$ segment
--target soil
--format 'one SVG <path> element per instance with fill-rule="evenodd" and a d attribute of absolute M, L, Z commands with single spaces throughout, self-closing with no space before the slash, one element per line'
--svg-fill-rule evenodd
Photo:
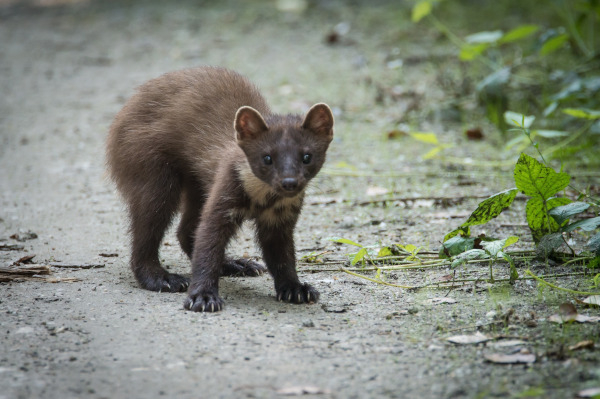
<path fill-rule="evenodd" d="M 49 266 L 50 275 L 0 283 L 0 398 L 34 398 L 208 397 L 225 398 L 298 396 L 336 398 L 394 398 L 573 397 L 581 390 L 600 386 L 599 349 L 568 350 L 571 345 L 600 337 L 600 323 L 558 324 L 547 320 L 570 295 L 542 288 L 530 279 L 509 283 L 472 283 L 459 289 L 409 290 L 377 284 L 339 271 L 355 248 L 333 243 L 329 237 L 342 237 L 367 245 L 411 244 L 436 252 L 445 233 L 459 225 L 483 196 L 512 187 L 510 165 L 516 154 L 500 150 L 502 138 L 486 121 L 473 96 L 456 97 L 469 83 L 451 45 L 430 28 L 410 22 L 410 8 L 393 2 L 281 1 L 224 2 L 44 1 L 0 1 L 0 242 L 17 250 L 0 249 L 2 267 L 33 254 L 32 263 Z M 224 66 L 238 71 L 257 83 L 276 112 L 303 112 L 316 101 L 331 104 L 336 117 L 336 134 L 327 165 L 312 186 L 296 234 L 298 257 L 319 254 L 320 263 L 298 262 L 301 279 L 314 285 L 322 294 L 319 304 L 297 305 L 276 302 L 271 277 L 222 278 L 220 291 L 227 304 L 219 314 L 195 313 L 183 310 L 184 294 L 153 293 L 138 288 L 128 267 L 128 232 L 123 203 L 105 173 L 104 144 L 110 121 L 138 85 L 166 71 L 203 64 Z M 402 285 L 419 285 L 451 275 L 487 274 L 488 265 L 386 273 L 386 281 Z M 518 235 L 521 249 L 533 248 L 522 213 L 524 201 L 517 200 L 514 207 L 484 229 L 495 236 Z M 407 137 L 407 131 L 435 132 L 463 164 L 422 158 L 432 147 Z M 189 263 L 170 230 L 161 249 L 162 262 L 173 271 L 189 275 Z M 229 249 L 232 254 L 260 257 L 248 224 Z M 497 353 L 535 354 L 535 364 L 494 364 L 484 356 Z M 487 343 L 456 346 L 445 339 L 453 335 L 472 334 L 478 330 L 495 338 Z M 538 274 L 571 271 L 529 261 L 517 263 L 521 276 L 528 267 Z M 558 284 L 589 291 L 590 278 L 562 278 Z M 480 127 L 484 140 L 468 141 L 464 130 Z M 495 277 L 507 276 L 506 265 L 494 265 Z M 598 317 L 598 309 L 578 307 L 580 313 Z M 491 160 L 509 165 L 500 169 L 482 165 Z M 486 24 L 474 15 L 465 15 L 474 26 Z M 523 341 L 506 347 L 497 346 L 509 338 Z"/>

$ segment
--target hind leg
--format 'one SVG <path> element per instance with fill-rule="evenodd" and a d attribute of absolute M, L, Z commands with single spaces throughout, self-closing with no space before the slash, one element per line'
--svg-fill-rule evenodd
<path fill-rule="evenodd" d="M 166 230 L 169 226 L 174 215 L 178 208 L 181 190 L 177 177 L 171 172 L 164 169 L 158 172 L 150 173 L 153 178 L 151 182 L 146 181 L 142 188 L 135 191 L 129 190 L 133 197 L 129 203 L 131 222 L 131 231 L 133 236 L 132 247 L 131 267 L 137 281 L 144 288 L 152 291 L 175 292 L 186 291 L 189 284 L 189 280 L 180 275 L 167 272 L 160 264 L 159 257 L 159 247 Z"/>
<path fill-rule="evenodd" d="M 194 244 L 194 235 L 200 220 L 201 211 L 205 201 L 204 196 L 201 191 L 188 185 L 183 195 L 181 220 L 177 232 L 177 237 L 182 249 L 191 260 Z"/>

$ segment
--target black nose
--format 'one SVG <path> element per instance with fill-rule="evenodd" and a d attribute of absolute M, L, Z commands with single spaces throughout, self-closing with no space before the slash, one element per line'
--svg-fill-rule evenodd
<path fill-rule="evenodd" d="M 284 190 L 289 191 L 291 191 L 297 188 L 298 184 L 298 182 L 296 178 L 284 178 L 281 183 L 282 186 Z"/>

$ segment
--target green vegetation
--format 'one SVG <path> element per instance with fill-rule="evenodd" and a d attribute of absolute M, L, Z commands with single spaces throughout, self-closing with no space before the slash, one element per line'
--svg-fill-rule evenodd
<path fill-rule="evenodd" d="M 600 136 L 600 98 L 597 94 L 600 90 L 600 42 L 597 37 L 600 26 L 600 3 L 596 0 L 548 0 L 535 3 L 536 14 L 544 14 L 545 23 L 528 23 L 510 28 L 506 32 L 500 29 L 472 33 L 463 38 L 454 33 L 436 14 L 444 15 L 445 7 L 462 7 L 457 3 L 438 0 L 420 0 L 413 6 L 412 19 L 414 23 L 430 23 L 458 47 L 457 57 L 467 65 L 468 75 L 476 79 L 475 91 L 480 104 L 485 108 L 488 117 L 499 129 L 508 150 L 522 151 L 529 143 L 523 135 L 511 136 L 511 110 L 520 110 L 524 114 L 532 114 L 524 121 L 528 130 L 535 119 L 538 127 L 531 130 L 529 139 L 544 140 L 549 144 L 544 155 L 548 161 L 552 159 L 573 160 L 589 165 L 597 165 L 600 159 L 597 155 Z"/>

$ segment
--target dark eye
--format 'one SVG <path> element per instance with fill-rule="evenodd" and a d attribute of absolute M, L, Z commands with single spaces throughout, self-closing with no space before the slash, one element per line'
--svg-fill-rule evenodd
<path fill-rule="evenodd" d="M 310 154 L 304 154 L 302 160 L 304 164 L 308 164 L 310 163 L 312 159 L 312 155 Z"/>
<path fill-rule="evenodd" d="M 267 165 L 271 165 L 273 161 L 272 160 L 271 156 L 269 155 L 265 155 L 263 158 L 264 164 Z"/>

